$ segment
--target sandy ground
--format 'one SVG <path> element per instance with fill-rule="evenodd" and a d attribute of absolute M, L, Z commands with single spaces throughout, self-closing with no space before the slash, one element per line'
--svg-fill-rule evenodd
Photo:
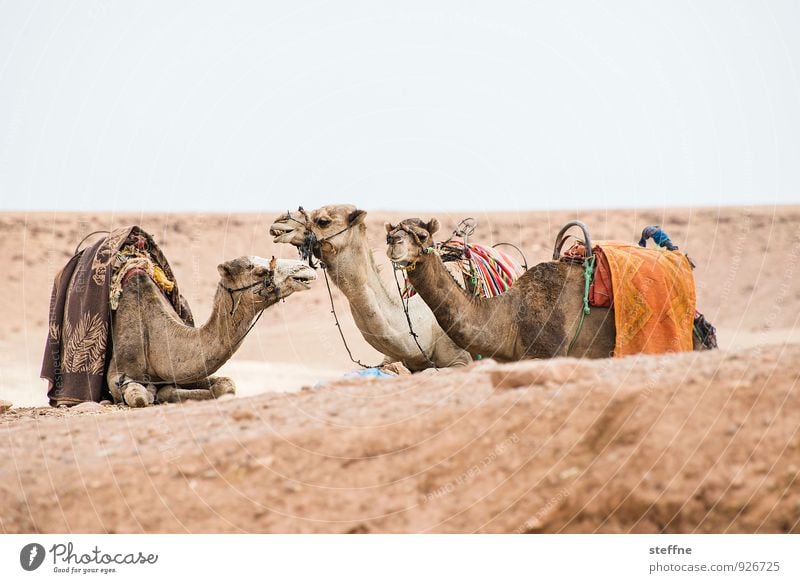
<path fill-rule="evenodd" d="M 170 260 L 198 321 L 208 316 L 220 261 L 247 254 L 294 256 L 292 248 L 272 245 L 266 231 L 277 211 L 254 215 L 3 214 L 0 218 L 0 250 L 7 276 L 0 290 L 0 396 L 16 406 L 0 418 L 0 528 L 5 532 L 42 531 L 189 532 L 240 531 L 493 531 L 508 532 L 797 531 L 800 516 L 797 370 L 800 359 L 800 231 L 800 207 L 502 214 L 473 213 L 480 221 L 475 240 L 521 244 L 531 264 L 548 259 L 555 233 L 565 220 L 578 217 L 589 225 L 595 238 L 636 239 L 644 224 L 661 224 L 697 264 L 698 307 L 717 325 L 722 350 L 715 353 L 584 362 L 566 360 L 499 365 L 487 361 L 462 370 L 385 381 L 333 380 L 352 369 L 333 326 L 323 282 L 269 310 L 224 371 L 237 381 L 240 396 L 228 401 L 156 407 L 142 412 L 111 408 L 70 412 L 26 408 L 46 403 L 44 382 L 38 379 L 52 278 L 87 231 L 134 223 L 153 233 Z M 344 297 L 334 297 L 356 356 L 366 361 L 380 360 L 355 331 Z M 368 226 L 380 264 L 384 264 L 382 224 L 410 214 L 370 212 Z M 447 229 L 468 213 L 438 216 Z"/>

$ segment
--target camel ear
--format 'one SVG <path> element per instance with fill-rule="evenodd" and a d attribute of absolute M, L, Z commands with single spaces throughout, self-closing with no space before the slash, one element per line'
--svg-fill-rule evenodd
<path fill-rule="evenodd" d="M 354 226 L 355 224 L 363 222 L 366 216 L 367 212 L 362 210 L 357 209 L 350 213 L 348 217 L 348 225 Z"/>
<path fill-rule="evenodd" d="M 217 265 L 217 270 L 221 277 L 226 278 L 231 278 L 233 275 L 231 261 Z"/>
<path fill-rule="evenodd" d="M 431 236 L 439 230 L 440 226 L 438 219 L 434 218 L 432 218 L 429 222 L 427 226 L 427 230 Z"/>
<path fill-rule="evenodd" d="M 390 222 L 386 222 L 384 225 L 385 229 L 387 233 L 391 233 L 395 228 Z"/>

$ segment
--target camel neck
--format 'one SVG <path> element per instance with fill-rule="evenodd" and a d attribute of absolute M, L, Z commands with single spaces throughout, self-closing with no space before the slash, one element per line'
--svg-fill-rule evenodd
<path fill-rule="evenodd" d="M 394 304 L 400 302 L 387 289 L 381 277 L 365 235 L 362 230 L 359 237 L 352 237 L 350 244 L 345 246 L 334 255 L 324 256 L 323 259 L 327 265 L 329 275 L 334 284 L 338 287 L 351 303 L 363 301 L 377 302 Z"/>
<path fill-rule="evenodd" d="M 458 284 L 446 268 L 438 255 L 431 254 L 420 257 L 414 269 L 408 271 L 409 279 L 417 292 L 430 307 L 439 324 L 456 344 L 474 355 L 490 356 L 498 352 L 498 340 L 507 334 L 497 334 L 493 328 L 498 319 L 494 318 L 496 312 L 505 308 L 506 299 L 502 297 L 489 300 L 473 297 Z"/>
<path fill-rule="evenodd" d="M 244 293 L 252 293 L 248 290 L 244 292 L 236 292 L 232 295 L 218 285 L 214 300 L 211 315 L 204 325 L 195 330 L 202 350 L 201 358 L 190 361 L 189 365 L 195 364 L 202 365 L 205 376 L 215 371 L 223 365 L 240 346 L 248 329 L 259 312 L 251 302 L 245 300 L 239 296 Z"/>
<path fill-rule="evenodd" d="M 475 308 L 476 300 L 457 283 L 450 272 L 446 268 L 438 255 L 429 254 L 420 258 L 412 269 L 407 270 L 408 277 L 414 288 L 422 297 L 431 308 L 436 317 L 450 319 L 454 314 L 470 312 Z"/>

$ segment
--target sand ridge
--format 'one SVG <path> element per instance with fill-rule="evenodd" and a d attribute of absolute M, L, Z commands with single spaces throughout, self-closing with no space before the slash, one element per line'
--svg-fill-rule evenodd
<path fill-rule="evenodd" d="M 566 359 L 500 364 L 485 360 L 464 369 L 385 380 L 349 379 L 302 392 L 131 410 L 114 406 L 80 411 L 24 410 L 0 419 L 0 438 L 3 448 L 0 524 L 5 532 L 794 532 L 800 532 L 800 437 L 797 424 L 800 345 L 764 349 L 589 361 Z"/>

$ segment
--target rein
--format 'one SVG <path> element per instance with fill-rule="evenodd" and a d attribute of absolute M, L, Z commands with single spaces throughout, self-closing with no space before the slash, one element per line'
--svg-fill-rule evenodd
<path fill-rule="evenodd" d="M 356 225 L 351 224 L 339 231 L 319 240 L 309 227 L 310 219 L 301 205 L 298 210 L 305 218 L 305 223 L 295 219 L 287 212 L 288 217 L 305 228 L 304 242 L 297 248 L 301 259 L 306 260 L 311 268 L 320 267 L 323 272 L 334 321 L 350 361 L 365 369 L 377 368 L 381 365 L 374 366 L 366 365 L 354 357 L 348 344 L 337 315 L 327 272 L 327 266 L 321 258 L 321 244 L 326 242 L 346 232 Z M 318 263 L 313 260 L 320 259 Z"/>
<path fill-rule="evenodd" d="M 263 281 L 258 281 L 252 284 L 239 288 L 229 288 L 225 286 L 220 282 L 218 285 L 228 293 L 231 299 L 232 305 L 229 315 L 232 316 L 237 308 L 239 302 L 234 300 L 234 293 L 245 291 L 260 285 L 265 288 L 256 294 L 265 297 L 262 291 L 266 291 L 268 293 L 274 291 L 275 287 L 272 279 L 274 276 L 274 271 L 270 271 L 270 273 L 265 277 Z"/>
<path fill-rule="evenodd" d="M 397 275 L 397 271 L 401 270 L 406 271 L 412 271 L 417 264 L 413 264 L 405 268 L 399 267 L 393 264 L 394 268 L 393 273 L 396 286 L 407 322 L 409 330 L 409 332 L 421 354 L 431 367 L 438 370 L 439 369 L 422 348 L 418 340 L 418 336 L 413 328 L 409 312 L 409 307 L 410 298 L 404 299 Z"/>
<path fill-rule="evenodd" d="M 275 265 L 275 259 L 273 256 L 268 272 L 261 281 L 257 281 L 252 284 L 238 288 L 229 288 L 220 282 L 218 285 L 228 292 L 232 304 L 229 316 L 233 316 L 240 302 L 234 299 L 234 293 L 242 292 L 256 287 L 260 285 L 263 288 L 253 293 L 264 298 L 277 288 L 274 283 Z M 252 330 L 264 313 L 266 307 L 261 309 L 251 325 L 237 342 L 236 345 L 240 344 Z"/>
<path fill-rule="evenodd" d="M 337 316 L 333 299 L 332 292 L 327 274 L 327 267 L 322 261 L 320 265 L 321 266 L 324 276 L 331 306 L 331 313 L 333 314 L 335 323 L 344 346 L 351 361 L 365 369 L 375 368 L 379 368 L 380 365 L 376 366 L 365 365 L 359 360 L 354 358 L 351 350 L 349 347 Z"/>
<path fill-rule="evenodd" d="M 402 270 L 406 273 L 413 271 L 416 267 L 416 261 L 403 267 L 392 262 L 394 279 L 403 310 L 408 324 L 409 332 L 413 339 L 420 353 L 431 367 L 438 370 L 439 369 L 426 353 L 421 346 L 418 339 L 418 334 L 414 331 L 409 312 L 409 304 L 410 298 L 404 299 L 402 290 L 399 283 L 397 272 Z M 425 247 L 422 243 L 418 234 L 409 229 L 401 228 L 402 223 L 387 234 L 387 243 L 391 243 L 392 237 L 398 232 L 402 230 L 415 239 L 422 249 L 423 254 L 436 254 L 436 247 Z M 461 222 L 466 224 L 467 219 Z"/>
<path fill-rule="evenodd" d="M 318 238 L 309 227 L 310 219 L 307 212 L 301 206 L 297 209 L 305 217 L 305 222 L 295 219 L 287 210 L 287 217 L 292 221 L 304 227 L 305 231 L 303 243 L 298 248 L 298 252 L 301 258 L 307 261 L 310 267 L 317 269 L 318 265 L 313 259 L 321 259 L 321 244 L 329 241 L 353 228 L 356 224 L 351 224 L 337 232 L 322 238 Z M 325 269 L 324 262 L 320 261 L 319 266 Z"/>

